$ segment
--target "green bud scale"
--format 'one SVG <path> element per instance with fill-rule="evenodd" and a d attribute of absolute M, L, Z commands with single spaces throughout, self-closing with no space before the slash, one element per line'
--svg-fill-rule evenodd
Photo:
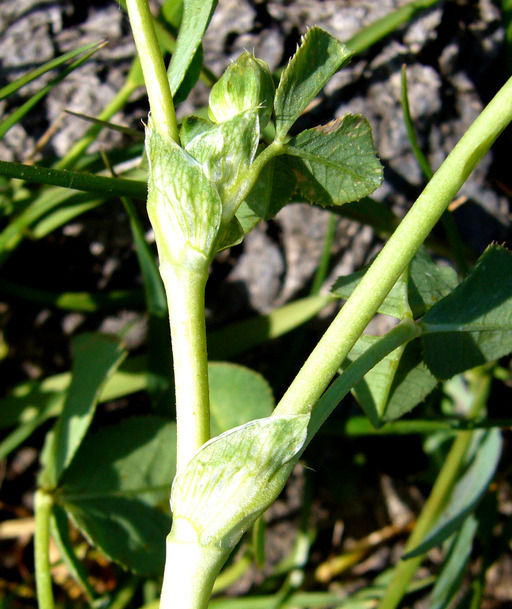
<path fill-rule="evenodd" d="M 224 122 L 245 111 L 257 107 L 260 121 L 260 127 L 264 128 L 268 123 L 272 114 L 275 89 L 270 69 L 264 61 L 256 58 L 250 53 L 246 51 L 231 64 L 220 79 L 213 87 L 210 94 L 209 107 L 209 118 L 218 123 Z"/>

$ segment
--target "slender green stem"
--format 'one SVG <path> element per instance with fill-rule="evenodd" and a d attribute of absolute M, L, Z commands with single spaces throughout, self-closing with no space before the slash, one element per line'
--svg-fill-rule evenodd
<path fill-rule="evenodd" d="M 470 431 L 462 431 L 457 436 L 450 450 L 429 497 L 425 504 L 405 547 L 405 554 L 419 545 L 431 528 L 446 503 L 455 484 L 465 455 L 474 433 Z M 423 560 L 424 554 L 416 557 L 400 562 L 396 568 L 392 579 L 377 609 L 395 609 L 405 594 L 414 575 Z M 469 415 L 469 419 L 477 416 L 483 409 L 487 401 L 491 385 L 491 376 L 486 373 L 477 378 L 473 385 L 474 395 L 474 401 Z"/>
<path fill-rule="evenodd" d="M 148 0 L 126 0 L 130 21 L 145 80 L 151 111 L 153 125 L 163 137 L 179 142 L 179 137 L 173 100 L 164 63 L 155 30 L 153 18 L 149 8 Z"/>
<path fill-rule="evenodd" d="M 372 318 L 387 295 L 471 172 L 498 136 L 512 119 L 512 77 L 506 83 L 471 126 L 433 177 L 407 215 L 391 237 L 307 360 L 276 409 L 277 414 L 297 414 L 310 412 L 343 361 Z"/>
<path fill-rule="evenodd" d="M 35 492 L 35 544 L 34 549 L 35 571 L 38 604 L 41 609 L 54 609 L 54 600 L 50 568 L 49 550 L 50 536 L 50 520 L 53 502 L 52 496 L 40 489 Z"/>
<path fill-rule="evenodd" d="M 164 261 L 159 268 L 165 285 L 168 302 L 172 341 L 176 398 L 177 436 L 177 471 L 181 470 L 195 453 L 210 437 L 209 392 L 205 319 L 205 286 L 208 275 L 207 268 L 193 269 L 186 267 L 174 267 Z"/>

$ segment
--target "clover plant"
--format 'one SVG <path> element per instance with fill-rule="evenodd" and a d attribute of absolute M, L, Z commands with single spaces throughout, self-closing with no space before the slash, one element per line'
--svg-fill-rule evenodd
<path fill-rule="evenodd" d="M 216 2 L 185 1 L 181 28 L 170 64 L 166 70 L 148 0 L 125 0 L 151 107 L 145 128 L 145 153 L 147 160 L 147 210 L 154 231 L 170 319 L 176 405 L 176 443 L 171 439 L 170 424 L 157 418 L 125 424 L 126 433 L 148 437 L 147 463 L 161 450 L 176 451 L 176 471 L 170 495 L 172 527 L 168 536 L 160 609 L 206 609 L 218 573 L 244 534 L 277 498 L 305 448 L 344 395 L 353 390 L 372 425 L 377 428 L 402 416 L 425 398 L 439 382 L 473 368 L 470 416 L 481 414 L 489 389 L 489 364 L 512 350 L 512 254 L 498 245 L 491 246 L 461 282 L 453 269 L 436 265 L 422 245 L 480 159 L 512 119 L 512 79 L 496 94 L 435 174 L 368 269 L 339 279 L 333 288 L 334 296 L 347 300 L 272 412 L 226 429 L 212 437 L 211 402 L 215 393 L 209 373 L 218 378 L 220 371 L 208 363 L 205 317 L 205 290 L 211 262 L 220 250 L 239 244 L 258 218 L 270 218 L 288 202 L 298 200 L 331 207 L 357 201 L 371 194 L 382 182 L 382 168 L 374 149 L 370 126 L 365 118 L 353 114 L 296 134 L 295 123 L 331 77 L 350 61 L 353 51 L 318 27 L 309 29 L 277 82 L 265 62 L 245 50 L 211 88 L 207 117 L 189 116 L 177 123 L 174 101 L 183 98 L 197 79 L 202 39 Z M 102 508 L 94 499 L 93 487 L 110 484 L 106 471 L 92 471 L 94 447 L 84 439 L 97 403 L 127 354 L 117 340 L 86 335 L 75 342 L 75 367 L 67 398 L 57 397 L 40 417 L 60 416 L 45 445 L 36 498 L 36 578 L 41 609 L 54 607 L 48 557 L 49 524 L 65 549 L 66 510 L 77 526 L 109 553 L 142 562 L 139 549 L 128 543 L 121 554 L 91 515 Z M 456 439 L 433 493 L 406 548 L 406 555 L 381 601 L 381 609 L 397 607 L 425 551 L 451 538 L 455 551 L 467 552 L 476 530 L 473 513 L 493 475 L 502 449 L 499 430 L 491 429 L 476 437 L 466 430 Z M 141 193 L 141 183 L 90 176 L 85 190 L 100 193 Z M 362 334 L 377 311 L 396 317 L 397 325 L 381 338 Z M 166 527 L 165 515 L 152 509 L 156 501 L 130 508 L 139 520 Z M 110 450 L 135 488 L 142 475 L 131 456 L 124 462 L 113 442 Z M 147 279 L 151 266 L 134 210 L 126 201 Z M 59 172 L 58 168 L 39 174 L 40 181 L 72 180 L 74 188 L 82 188 L 79 174 Z M 5 176 L 36 177 L 35 168 L 0 165 Z M 167 463 L 152 474 L 156 485 L 171 484 L 173 467 Z M 446 571 L 433 592 L 434 603 L 440 602 L 451 578 Z M 148 572 L 152 569 L 152 549 L 146 547 Z M 120 515 L 128 506 L 118 497 Z M 81 567 L 71 561 L 79 579 Z M 459 476 L 464 458 L 467 468 Z"/>
<path fill-rule="evenodd" d="M 484 151 L 510 120 L 512 111 L 510 83 L 494 101 L 441 168 L 358 285 L 269 418 L 257 420 L 210 439 L 207 353 L 204 314 L 204 291 L 210 262 L 219 250 L 239 242 L 244 234 L 236 213 L 265 172 L 275 172 L 279 158 L 287 157 L 284 180 L 289 180 L 291 193 L 298 190 L 304 198 L 323 203 L 318 191 L 333 205 L 366 197 L 381 183 L 382 169 L 373 149 L 370 128 L 365 118 L 351 115 L 290 137 L 289 130 L 332 75 L 350 59 L 351 51 L 318 27 L 308 31 L 275 88 L 267 65 L 246 52 L 231 64 L 210 93 L 209 119 L 187 118 L 177 129 L 169 79 L 172 83 L 175 55 L 167 78 L 145 0 L 126 1 L 149 95 L 151 112 L 146 131 L 146 148 L 149 161 L 148 212 L 155 232 L 163 281 L 167 292 L 173 345 L 177 419 L 177 472 L 170 495 L 173 523 L 167 542 L 166 566 L 161 602 L 161 608 L 199 609 L 206 607 L 217 574 L 245 530 L 275 500 L 317 425 L 311 419 L 318 400 L 366 327 Z M 430 329 L 428 320 L 418 327 L 405 301 L 401 324 L 395 331 L 403 345 Z M 260 145 L 261 131 L 273 115 L 276 135 L 268 145 Z M 267 188 L 272 184 L 267 173 Z"/>

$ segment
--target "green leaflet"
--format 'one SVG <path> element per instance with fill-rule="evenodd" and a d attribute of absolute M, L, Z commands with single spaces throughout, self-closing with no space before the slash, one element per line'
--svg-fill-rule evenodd
<path fill-rule="evenodd" d="M 274 108 L 277 138 L 283 140 L 293 124 L 308 105 L 324 86 L 335 72 L 341 68 L 344 63 L 348 61 L 352 54 L 350 50 L 326 32 L 317 27 L 312 27 L 305 35 L 297 51 L 283 72 L 275 97 Z"/>
<path fill-rule="evenodd" d="M 186 74 L 189 67 L 195 56 L 214 11 L 217 4 L 218 0 L 184 0 L 183 5 L 183 15 L 174 53 L 168 69 L 168 74 L 169 82 L 173 95 L 177 92 Z"/>
<path fill-rule="evenodd" d="M 432 372 L 437 378 L 446 379 L 458 373 L 499 358 L 512 351 L 512 253 L 501 246 L 491 246 L 486 250 L 472 270 L 457 288 L 431 308 L 423 319 L 424 333 L 422 340 L 425 361 Z"/>
<path fill-rule="evenodd" d="M 361 406 L 375 428 L 379 428 L 388 421 L 395 420 L 411 410 L 426 398 L 436 386 L 438 381 L 430 372 L 422 360 L 419 340 L 415 340 L 398 348 L 376 364 L 352 390 Z M 378 342 L 381 337 L 363 335 L 352 350 L 343 367 L 345 368 L 371 346 Z"/>
<path fill-rule="evenodd" d="M 295 137 L 285 146 L 285 152 L 294 158 L 288 160 L 289 164 L 288 171 L 294 174 L 296 181 L 296 190 L 306 201 L 324 206 L 345 203 L 359 199 L 372 193 L 382 182 L 382 167 L 376 155 L 370 125 L 365 118 L 355 115 L 347 115 L 325 125 L 304 131 Z"/>
<path fill-rule="evenodd" d="M 216 436 L 231 429 L 254 420 L 270 416 L 275 404 L 270 386 L 263 376 L 256 372 L 243 366 L 226 362 L 209 362 L 209 371 L 210 403 L 211 425 L 211 437 Z"/>
<path fill-rule="evenodd" d="M 172 487 L 171 502 L 173 516 L 181 535 L 187 535 L 179 541 L 197 543 L 203 546 L 214 544 L 226 549 L 233 548 L 243 533 L 274 500 L 282 489 L 296 461 L 296 457 L 305 442 L 309 415 L 277 416 L 256 420 L 231 430 L 206 443 L 176 477 Z"/>
<path fill-rule="evenodd" d="M 220 224 L 221 214 L 221 203 L 218 193 L 205 174 L 200 164 L 173 141 L 164 141 L 156 131 L 148 127 L 146 137 L 147 154 L 150 166 L 148 184 L 148 213 L 154 228 L 161 259 L 181 265 L 186 258 L 189 265 L 195 253 L 204 262 L 208 261 L 212 253 Z"/>
<path fill-rule="evenodd" d="M 97 433 L 86 438 L 71 465 L 64 474 L 61 486 L 58 490 L 58 499 L 76 525 L 91 542 L 113 560 L 141 574 L 154 576 L 161 573 L 164 560 L 164 540 L 170 526 L 170 519 L 167 510 L 170 484 L 175 472 L 176 426 L 164 418 L 153 416 L 128 418 L 115 425 L 102 428 Z"/>

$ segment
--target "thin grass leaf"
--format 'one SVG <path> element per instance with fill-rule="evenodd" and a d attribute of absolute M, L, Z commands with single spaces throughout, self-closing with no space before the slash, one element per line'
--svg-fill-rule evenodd
<path fill-rule="evenodd" d="M 507 64 L 509 72 L 512 71 L 512 0 L 501 0 L 501 10 L 502 20 L 505 31 L 506 54 Z"/>
<path fill-rule="evenodd" d="M 25 74 L 19 78 L 0 89 L 0 101 L 8 97 L 43 74 L 58 67 L 79 55 L 97 46 L 102 43 L 93 42 L 80 47 L 62 55 Z"/>
<path fill-rule="evenodd" d="M 383 427 L 377 430 L 366 417 L 355 416 L 348 419 L 342 428 L 326 427 L 324 433 L 331 435 L 346 435 L 356 437 L 370 435 L 407 435 L 414 434 L 429 435 L 440 431 L 457 433 L 458 431 L 497 428 L 507 430 L 512 429 L 512 419 L 499 419 L 469 420 L 457 418 L 445 418 L 438 420 L 421 419 L 390 421 Z"/>
<path fill-rule="evenodd" d="M 59 83 L 75 70 L 88 61 L 90 57 L 106 44 L 103 42 L 96 44 L 94 48 L 78 60 L 73 63 L 47 85 L 34 95 L 21 106 L 7 117 L 0 123 L 0 140 L 10 128 L 17 123 L 42 99 Z"/>
<path fill-rule="evenodd" d="M 453 489 L 448 503 L 423 541 L 415 548 L 402 557 L 405 559 L 420 556 L 436 546 L 442 543 L 458 530 L 466 518 L 476 509 L 492 480 L 501 456 L 503 443 L 500 430 L 494 429 L 483 432 L 480 443 L 472 461 Z"/>
<path fill-rule="evenodd" d="M 427 181 L 431 179 L 434 173 L 426 157 L 420 147 L 418 143 L 410 111 L 408 95 L 406 66 L 403 63 L 401 73 L 401 102 L 407 134 L 414 155 Z M 465 275 L 469 269 L 465 255 L 465 246 L 457 226 L 451 212 L 448 208 L 442 215 L 441 220 L 444 229 L 453 255 L 461 274 Z"/>
<path fill-rule="evenodd" d="M 8 294 L 25 300 L 46 306 L 52 306 L 66 310 L 85 312 L 96 312 L 102 310 L 113 310 L 128 307 L 140 307 L 143 303 L 141 291 L 130 290 L 106 292 L 68 292 L 56 293 L 31 287 L 6 280 L 0 278 L 0 293 Z"/>
<path fill-rule="evenodd" d="M 305 298 L 286 305 L 266 315 L 257 316 L 240 322 L 236 322 L 211 333 L 208 340 L 209 357 L 214 360 L 222 360 L 231 358 L 257 345 L 287 333 L 313 318 L 317 314 L 332 300 L 328 295 L 321 294 Z"/>
<path fill-rule="evenodd" d="M 405 64 L 403 64 L 401 72 L 401 101 L 405 124 L 408 137 L 412 150 L 417 162 L 421 169 L 427 181 L 433 176 L 433 172 L 429 162 L 420 147 L 418 143 L 410 111 L 407 81 L 407 73 Z"/>
<path fill-rule="evenodd" d="M 464 522 L 455 535 L 451 542 L 439 576 L 432 592 L 430 599 L 429 609 L 446 609 L 460 590 L 460 586 L 472 551 L 474 539 L 478 528 L 478 520 L 471 514 Z"/>
<path fill-rule="evenodd" d="M 125 106 L 133 92 L 138 88 L 144 84 L 140 61 L 137 55 L 134 60 L 127 75 L 126 82 L 98 116 L 97 119 L 101 121 L 108 121 Z M 87 149 L 96 139 L 103 128 L 102 125 L 95 124 L 90 127 L 83 137 L 78 140 L 60 161 L 55 164 L 55 169 L 69 169 L 78 166 Z"/>
<path fill-rule="evenodd" d="M 353 52 L 357 54 L 362 52 L 392 33 L 397 29 L 411 21 L 418 13 L 435 5 L 440 0 L 414 0 L 414 1 L 401 7 L 394 11 L 375 21 L 355 34 L 346 44 Z"/>
<path fill-rule="evenodd" d="M 27 232 L 27 236 L 34 240 L 43 238 L 58 228 L 67 224 L 77 217 L 102 205 L 106 201 L 103 199 L 98 199 L 86 197 L 87 200 L 70 197 L 62 205 L 57 207 L 50 213 L 45 215 L 34 223 Z"/>
<path fill-rule="evenodd" d="M 108 121 L 100 120 L 100 119 L 66 109 L 64 112 L 69 115 L 74 116 L 83 120 L 94 124 L 107 129 L 125 134 L 142 141 L 144 137 L 143 133 L 125 126 L 116 124 Z"/>

